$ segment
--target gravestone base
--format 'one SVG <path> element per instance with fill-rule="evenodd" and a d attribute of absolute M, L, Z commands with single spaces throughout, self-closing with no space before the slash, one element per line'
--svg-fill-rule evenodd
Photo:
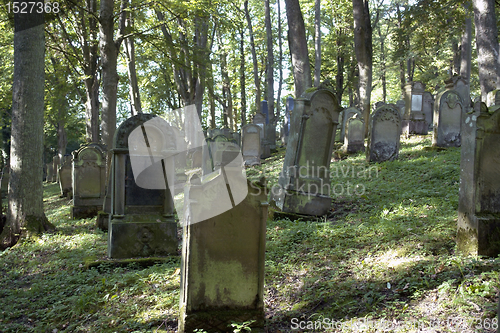
<path fill-rule="evenodd" d="M 364 153 L 365 149 L 364 143 L 359 143 L 357 144 L 350 144 L 344 147 L 344 152 L 347 153 L 356 153 L 362 151 L 363 151 Z"/>
<path fill-rule="evenodd" d="M 141 215 L 129 214 L 122 218 L 115 216 L 111 217 L 109 224 L 108 237 L 108 257 L 117 259 L 139 257 L 165 256 L 175 254 L 177 254 L 177 247 L 178 243 L 177 236 L 177 224 L 173 217 L 166 218 L 160 217 L 156 214 L 152 215 Z"/>
<path fill-rule="evenodd" d="M 71 219 L 77 219 L 90 218 L 95 217 L 98 213 L 101 208 L 102 210 L 102 205 L 98 206 L 94 206 L 72 206 L 71 209 Z M 106 218 L 106 222 L 107 224 L 107 220 Z"/>
<path fill-rule="evenodd" d="M 264 314 L 262 310 L 240 309 L 242 310 L 231 310 L 221 309 L 221 311 L 199 311 L 187 314 L 181 307 L 180 313 L 185 315 L 183 320 L 178 320 L 181 324 L 180 329 L 183 332 L 192 332 L 198 328 L 203 327 L 207 333 L 233 332 L 234 328 L 227 324 L 232 322 L 241 323 L 252 320 L 255 321 L 249 326 L 252 328 L 251 333 L 264 333 Z"/>
<path fill-rule="evenodd" d="M 492 257 L 496 257 L 500 251 L 500 214 L 484 214 L 484 216 L 468 216 L 468 214 L 459 214 L 457 237 L 457 244 L 459 252 L 466 255 L 482 255 Z M 476 228 L 471 228 L 467 226 L 476 226 Z"/>
<path fill-rule="evenodd" d="M 301 193 L 290 190 L 283 190 L 277 187 L 272 189 L 271 200 L 274 200 L 277 207 L 282 211 L 286 213 L 292 213 L 296 214 L 320 216 L 325 215 L 330 211 L 331 207 L 332 198 L 328 196 L 308 193 Z"/>
<path fill-rule="evenodd" d="M 98 211 L 96 219 L 96 224 L 99 229 L 103 231 L 107 231 L 108 229 L 109 217 L 109 213 L 106 212 L 101 210 L 102 211 Z"/>
<path fill-rule="evenodd" d="M 428 134 L 428 125 L 425 119 L 412 119 L 409 123 L 409 134 L 426 135 Z"/>

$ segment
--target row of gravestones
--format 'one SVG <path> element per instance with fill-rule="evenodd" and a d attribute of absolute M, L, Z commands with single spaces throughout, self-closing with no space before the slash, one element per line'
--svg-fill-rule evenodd
<path fill-rule="evenodd" d="M 254 327 L 263 327 L 263 289 L 267 208 L 267 195 L 264 184 L 246 184 L 249 195 L 220 215 L 199 218 L 206 210 L 220 200 L 220 184 L 229 186 L 223 166 L 225 154 L 223 152 L 219 172 L 209 177 L 199 177 L 194 173 L 185 189 L 185 207 L 183 233 L 179 332 L 190 332 L 195 328 L 224 331 L 231 320 L 242 321 L 255 320 Z M 173 202 L 166 181 L 163 190 L 153 186 L 162 176 L 161 170 L 143 175 L 135 172 L 131 158 L 145 162 L 153 156 L 145 149 L 135 151 L 133 157 L 129 149 L 129 141 L 133 130 L 155 117 L 150 115 L 139 115 L 129 119 L 118 128 L 112 152 L 112 209 L 109 218 L 108 255 L 112 258 L 136 257 L 175 254 L 177 246 L 177 230 L 173 215 Z M 337 104 L 333 93 L 325 89 L 319 89 L 305 95 L 296 101 L 297 110 L 294 114 L 283 170 L 279 180 L 278 193 L 273 187 L 271 196 L 284 211 L 297 206 L 302 214 L 321 215 L 330 208 L 331 199 L 328 193 L 330 158 L 340 109 L 335 108 Z M 485 151 L 484 157 L 474 155 L 477 138 L 482 137 L 484 146 L 498 139 L 500 111 L 491 113 L 481 108 L 463 122 L 469 129 L 463 140 L 473 148 L 462 150 L 462 161 L 472 161 L 468 169 L 465 164 L 461 171 L 473 176 L 478 172 L 469 172 L 471 167 L 482 167 L 479 177 L 488 178 L 497 171 L 495 157 Z M 370 149 L 390 158 L 396 158 L 402 117 L 392 106 L 380 106 L 372 117 L 370 142 L 380 143 Z M 153 141 L 166 146 L 152 147 L 160 156 L 173 156 L 177 146 L 164 136 Z M 479 212 L 463 209 L 463 215 L 468 218 L 485 219 Z M 475 191 L 483 190 L 478 186 L 465 185 L 472 200 L 479 197 Z M 492 211 L 488 204 L 495 203 L 496 197 L 484 199 L 485 211 Z M 300 193 L 300 187 L 316 188 L 316 193 Z M 484 224 L 500 223 L 492 215 Z M 159 124 L 155 133 L 169 132 Z M 473 178 L 473 182 L 484 185 L 484 179 Z M 227 160 L 234 160 L 233 150 Z M 384 133 L 384 141 L 376 137 Z M 466 208 L 475 207 L 469 203 Z"/>

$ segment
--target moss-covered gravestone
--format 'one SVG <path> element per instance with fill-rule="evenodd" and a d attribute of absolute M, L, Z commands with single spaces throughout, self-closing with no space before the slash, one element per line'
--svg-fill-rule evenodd
<path fill-rule="evenodd" d="M 177 253 L 177 227 L 173 214 L 174 210 L 172 197 L 169 188 L 169 184 L 173 184 L 175 179 L 175 161 L 173 157 L 178 153 L 176 132 L 163 119 L 150 114 L 139 114 L 128 119 L 119 126 L 115 133 L 112 152 L 112 174 L 111 213 L 109 217 L 108 232 L 108 258 L 123 258 L 171 255 Z"/>
<path fill-rule="evenodd" d="M 433 140 L 433 145 L 440 147 L 459 147 L 461 143 L 461 136 L 460 136 L 462 121 L 463 105 L 461 97 L 457 91 L 453 90 L 446 90 L 438 95 L 436 101 L 434 109 Z"/>
<path fill-rule="evenodd" d="M 324 88 L 319 88 L 305 93 L 295 101 L 294 111 L 292 115 L 291 126 L 283 167 L 277 186 L 272 189 L 271 196 L 277 207 L 284 212 L 311 215 L 324 215 L 331 209 L 330 163 L 339 116 L 341 110 L 334 94 L 331 90 Z"/>
<path fill-rule="evenodd" d="M 195 176 L 185 191 L 186 204 L 182 254 L 179 333 L 191 333 L 195 328 L 209 332 L 234 332 L 231 323 L 253 321 L 251 325 L 255 333 L 264 327 L 264 277 L 265 243 L 267 212 L 267 195 L 265 184 L 248 183 L 243 178 L 243 184 L 248 194 L 243 199 L 234 197 L 236 204 L 220 214 L 206 219 L 202 218 L 210 206 L 224 199 L 224 195 L 214 197 L 210 195 L 224 190 L 224 186 L 217 185 L 225 183 L 222 172 L 218 172 L 212 179 L 202 181 Z M 236 197 L 240 191 L 236 192 L 233 186 L 233 193 Z"/>
<path fill-rule="evenodd" d="M 103 145 L 96 143 L 84 144 L 77 150 L 73 152 L 73 205 L 71 208 L 71 216 L 75 219 L 94 217 L 102 208 L 105 191 L 106 175 L 106 151 Z"/>
<path fill-rule="evenodd" d="M 500 145 L 500 109 L 490 113 L 484 103 L 477 102 L 474 106 L 474 111 L 464 114 L 464 120 L 462 124 L 461 164 L 458 219 L 457 245 L 460 252 L 469 255 L 482 255 L 496 257 L 500 252 Z"/>
<path fill-rule="evenodd" d="M 396 108 L 390 105 L 386 104 L 377 109 L 372 115 L 370 121 L 369 133 L 366 154 L 366 158 L 368 162 L 376 162 L 391 161 L 398 158 L 400 144 L 401 122 L 400 114 Z"/>

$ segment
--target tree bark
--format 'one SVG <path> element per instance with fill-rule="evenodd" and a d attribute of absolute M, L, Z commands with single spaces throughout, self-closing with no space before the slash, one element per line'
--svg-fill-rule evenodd
<path fill-rule="evenodd" d="M 254 77 L 255 87 L 256 91 L 255 96 L 255 105 L 256 113 L 261 113 L 261 108 L 260 104 L 261 102 L 261 94 L 260 79 L 258 67 L 258 63 L 255 46 L 253 30 L 251 19 L 248 8 L 248 0 L 244 1 L 244 9 L 247 22 L 250 40 L 251 51 L 252 57 Z"/>
<path fill-rule="evenodd" d="M 365 138 L 368 134 L 370 110 L 370 104 L 372 80 L 372 58 L 373 54 L 372 45 L 372 31 L 368 4 L 368 0 L 353 0 L 354 35 L 355 48 L 355 52 L 358 64 L 359 72 L 359 80 L 360 102 L 362 111 L 364 116 L 365 126 Z"/>
<path fill-rule="evenodd" d="M 15 32 L 14 37 L 14 63 L 13 86 L 12 125 L 10 165 L 10 175 L 8 195 L 8 201 L 7 222 L 0 237 L 0 246 L 2 250 L 16 244 L 20 237 L 24 237 L 54 228 L 47 219 L 43 210 L 43 135 L 44 113 L 44 50 L 45 46 L 44 29 L 44 13 L 39 14 L 35 11 L 31 13 L 14 15 Z"/>
<path fill-rule="evenodd" d="M 320 79 L 321 67 L 321 0 L 315 0 L 315 58 L 314 81 L 314 86 L 319 86 L 321 78 Z"/>
<path fill-rule="evenodd" d="M 85 63 L 84 68 L 85 78 L 86 101 L 85 105 L 86 113 L 86 138 L 88 142 L 99 142 L 99 134 L 100 130 L 99 121 L 99 82 L 97 74 L 98 74 L 98 50 L 97 21 L 96 17 L 97 11 L 97 0 L 87 0 L 86 3 L 88 15 L 89 29 L 89 34 L 87 34 L 85 23 L 85 14 L 82 13 L 82 19 L 83 53 Z"/>
<path fill-rule="evenodd" d="M 135 51 L 134 38 L 131 36 L 125 39 L 125 52 L 127 60 L 127 67 L 129 82 L 129 92 L 131 107 L 131 116 L 142 113 L 140 94 L 138 84 L 135 62 Z M 126 20 L 128 28 L 132 28 L 133 24 L 133 19 L 130 17 Z"/>
<path fill-rule="evenodd" d="M 240 32 L 240 87 L 241 112 L 241 128 L 246 125 L 246 88 L 246 82 L 245 67 L 246 67 L 244 43 L 244 29 L 241 29 Z"/>
<path fill-rule="evenodd" d="M 312 85 L 311 71 L 308 54 L 306 35 L 304 22 L 300 7 L 298 0 L 285 0 L 288 26 L 288 38 L 289 48 L 292 59 L 293 74 L 295 89 L 295 97 L 298 98 Z"/>
<path fill-rule="evenodd" d="M 283 81 L 283 65 L 282 67 L 283 58 L 282 37 L 281 39 L 282 34 L 281 15 L 280 1 L 277 1 L 277 6 L 278 28 L 278 33 L 279 55 L 278 63 L 279 73 L 279 79 L 277 96 L 276 115 L 276 119 L 280 119 L 281 109 L 281 93 Z"/>
<path fill-rule="evenodd" d="M 267 101 L 268 107 L 269 123 L 266 127 L 266 138 L 270 145 L 270 149 L 276 149 L 276 122 L 274 110 L 274 64 L 273 41 L 271 20 L 269 0 L 265 0 L 265 19 L 267 46 L 267 75 L 266 79 L 267 87 Z"/>
<path fill-rule="evenodd" d="M 473 0 L 474 16 L 476 36 L 476 44 L 478 52 L 478 60 L 479 78 L 481 90 L 481 100 L 486 103 L 487 93 L 500 87 L 500 63 L 497 24 L 495 10 L 495 0 Z"/>

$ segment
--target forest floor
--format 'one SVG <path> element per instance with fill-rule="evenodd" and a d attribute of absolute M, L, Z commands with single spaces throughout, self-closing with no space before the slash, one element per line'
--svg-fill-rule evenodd
<path fill-rule="evenodd" d="M 267 223 L 265 294 L 266 331 L 274 333 L 291 331 L 308 332 L 497 332 L 496 308 L 498 299 L 500 258 L 461 257 L 457 252 L 455 240 L 457 219 L 460 149 L 454 148 L 438 151 L 426 148 L 431 146 L 430 136 L 416 136 L 402 142 L 399 160 L 378 164 L 367 164 L 362 153 L 347 156 L 336 154 L 337 160 L 331 164 L 333 207 L 330 215 L 312 220 L 269 219 Z M 88 264 L 106 258 L 107 234 L 96 228 L 94 219 L 71 220 L 69 213 L 70 199 L 60 198 L 57 184 L 45 185 L 44 203 L 47 217 L 57 227 L 56 231 L 28 239 L 0 254 L 0 332 L 176 332 L 179 299 L 180 257 L 173 256 L 161 263 L 146 267 L 136 263 L 123 266 L 104 264 L 90 268 Z M 261 166 L 247 169 L 247 174 L 251 179 L 265 175 L 271 185 L 277 182 L 285 151 L 281 149 Z"/>

